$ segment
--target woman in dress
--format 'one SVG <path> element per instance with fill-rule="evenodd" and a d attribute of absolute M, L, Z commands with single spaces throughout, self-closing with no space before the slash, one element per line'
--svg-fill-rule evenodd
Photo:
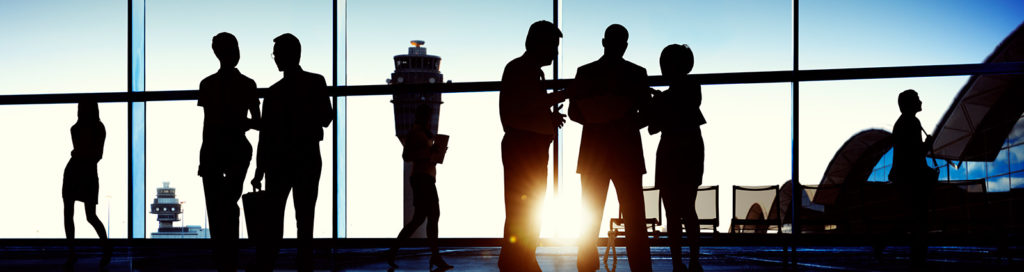
<path fill-rule="evenodd" d="M 99 190 L 98 186 L 97 163 L 102 157 L 105 138 L 105 128 L 99 118 L 98 107 L 96 101 L 83 101 L 78 104 L 78 120 L 71 128 L 73 147 L 70 160 L 65 168 L 62 192 L 62 196 L 64 204 L 64 215 L 65 231 L 67 239 L 75 239 L 74 212 L 74 201 L 84 202 L 87 221 L 92 225 L 100 239 L 107 239 L 104 227 L 96 214 L 96 208 Z"/>
<path fill-rule="evenodd" d="M 657 152 L 655 183 L 660 192 L 666 207 L 668 239 L 675 270 L 685 270 L 682 264 L 680 242 L 682 233 L 680 219 L 683 219 L 689 240 L 691 265 L 697 261 L 699 254 L 699 226 L 695 206 L 698 186 L 701 185 L 704 166 L 704 144 L 700 128 L 706 121 L 699 108 L 701 101 L 701 91 L 699 83 L 686 76 L 693 68 L 693 53 L 687 45 L 672 44 L 663 49 L 660 59 L 660 63 L 663 75 L 670 80 L 669 89 L 663 92 L 655 92 L 651 107 L 649 131 L 652 135 L 661 131 L 662 136 Z"/>

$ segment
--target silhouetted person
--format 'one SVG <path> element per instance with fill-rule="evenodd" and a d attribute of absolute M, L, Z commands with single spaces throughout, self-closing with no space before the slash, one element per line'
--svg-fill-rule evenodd
<path fill-rule="evenodd" d="M 70 159 L 65 169 L 62 190 L 62 195 L 64 206 L 64 224 L 66 236 L 70 241 L 72 250 L 74 250 L 75 229 L 74 222 L 74 201 L 80 201 L 84 203 L 85 211 L 87 220 L 94 229 L 101 240 L 106 242 L 107 236 L 103 225 L 96 213 L 96 206 L 98 202 L 99 186 L 98 181 L 97 164 L 102 158 L 106 133 L 105 128 L 99 117 L 98 106 L 95 101 L 83 101 L 78 104 L 78 120 L 71 128 L 73 148 Z M 109 245 L 104 244 L 104 262 L 109 262 Z"/>
<path fill-rule="evenodd" d="M 200 152 L 200 164 L 198 174 L 202 177 L 212 240 L 216 241 L 215 257 L 222 270 L 234 270 L 237 263 L 237 252 L 236 243 L 239 236 L 239 208 L 237 203 L 241 195 L 245 176 L 252 156 L 252 147 L 244 135 L 247 130 L 254 128 L 260 117 L 259 104 L 255 82 L 241 73 L 235 68 L 239 60 L 239 51 L 237 39 L 230 33 L 222 32 L 212 38 L 212 48 L 220 63 L 220 69 L 200 82 L 198 105 L 204 108 L 203 143 Z M 252 119 L 247 118 L 247 113 L 251 114 Z"/>
<path fill-rule="evenodd" d="M 637 110 L 650 101 L 650 92 L 646 80 L 647 74 L 645 69 L 622 58 L 627 46 L 628 32 L 622 25 L 614 24 L 606 29 L 602 42 L 605 53 L 600 59 L 579 68 L 576 75 L 577 86 L 570 101 L 569 117 L 583 126 L 577 172 L 582 175 L 583 226 L 580 236 L 577 264 L 579 271 L 594 271 L 599 266 L 596 242 L 610 180 L 614 182 L 625 223 L 627 253 L 631 271 L 651 271 L 650 252 L 644 220 L 644 206 L 642 190 L 642 175 L 646 173 L 639 129 L 643 127 Z"/>
<path fill-rule="evenodd" d="M 921 139 L 921 133 L 923 129 L 920 122 L 915 115 L 922 110 L 922 103 L 914 90 L 907 90 L 900 93 L 898 97 L 898 103 L 901 115 L 893 127 L 893 160 L 889 178 L 900 192 L 907 214 L 906 221 L 912 235 L 911 256 L 912 265 L 919 267 L 926 261 L 927 247 L 924 241 L 924 236 L 927 230 L 927 217 L 928 197 L 931 187 L 937 178 L 937 173 L 927 165 L 925 157 L 934 140 L 929 136 L 923 143 Z"/>
<path fill-rule="evenodd" d="M 441 151 L 434 144 L 434 136 L 431 132 L 431 108 L 426 104 L 422 104 L 415 110 L 415 122 L 405 139 L 402 157 L 404 161 L 409 161 L 413 163 L 410 179 L 410 184 L 413 191 L 413 201 L 414 211 L 411 221 L 406 224 L 400 232 L 394 246 L 388 251 L 387 260 L 392 269 L 398 267 L 395 261 L 395 256 L 401 244 L 409 238 L 420 226 L 423 222 L 427 221 L 427 235 L 431 250 L 430 267 L 437 266 L 439 270 L 449 269 L 453 267 L 446 263 L 440 255 L 438 247 L 438 220 L 440 215 L 438 193 L 435 185 L 436 179 L 436 166 L 437 162 L 432 159 L 434 154 Z"/>
<path fill-rule="evenodd" d="M 548 151 L 556 131 L 565 121 L 565 116 L 551 108 L 565 99 L 565 92 L 548 93 L 541 84 L 544 78 L 541 67 L 550 65 L 556 56 L 561 32 L 550 21 L 538 21 L 531 25 L 525 42 L 526 52 L 508 63 L 504 69 L 499 99 L 500 119 L 505 133 L 501 145 L 504 178 L 505 220 L 502 247 L 498 263 L 500 271 L 540 271 L 535 255 L 540 230 L 539 209 L 545 197 L 547 175 Z"/>
<path fill-rule="evenodd" d="M 661 54 L 660 63 L 663 76 L 670 80 L 669 89 L 663 92 L 656 92 L 650 109 L 650 121 L 648 129 L 651 134 L 661 132 L 661 139 L 657 152 L 655 183 L 665 204 L 667 217 L 668 239 L 674 267 L 678 270 L 683 267 L 680 243 L 682 231 L 680 219 L 685 223 L 690 247 L 690 258 L 696 260 L 699 255 L 699 237 L 700 231 L 695 205 L 698 188 L 701 184 L 704 170 L 704 145 L 700 127 L 706 122 L 699 108 L 702 98 L 700 84 L 686 76 L 692 69 L 694 60 L 692 51 L 685 45 L 673 44 L 664 48 Z"/>
<path fill-rule="evenodd" d="M 323 76 L 305 71 L 299 66 L 301 47 L 299 40 L 291 34 L 286 33 L 274 39 L 273 56 L 278 69 L 284 73 L 283 78 L 271 86 L 264 99 L 257 156 L 257 166 L 255 176 L 252 182 L 255 187 L 259 187 L 264 174 L 267 180 L 267 190 L 273 197 L 275 210 L 271 211 L 277 222 L 269 227 L 271 236 L 280 239 L 283 234 L 284 210 L 289 193 L 294 190 L 293 198 L 297 227 L 297 236 L 300 243 L 298 260 L 300 267 L 311 265 L 309 244 L 312 240 L 314 212 L 322 166 L 319 143 L 324 137 L 323 129 L 332 122 L 334 113 L 326 89 L 326 82 Z"/>

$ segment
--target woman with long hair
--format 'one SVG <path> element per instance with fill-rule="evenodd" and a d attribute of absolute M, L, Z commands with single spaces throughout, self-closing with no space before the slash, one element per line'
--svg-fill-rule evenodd
<path fill-rule="evenodd" d="M 97 168 L 97 163 L 102 157 L 105 138 L 105 128 L 99 118 L 98 107 L 96 101 L 83 101 L 78 104 L 78 120 L 71 129 L 73 148 L 70 159 L 65 169 L 62 190 L 62 196 L 64 204 L 64 217 L 65 231 L 67 239 L 75 239 L 74 212 L 74 201 L 84 202 L 87 221 L 92 225 L 100 239 L 106 240 L 107 236 L 103 224 L 97 216 L 96 211 L 99 190 Z"/>

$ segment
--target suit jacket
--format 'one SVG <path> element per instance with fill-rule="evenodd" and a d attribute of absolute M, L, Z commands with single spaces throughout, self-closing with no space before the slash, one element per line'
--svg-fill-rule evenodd
<path fill-rule="evenodd" d="M 890 181 L 897 183 L 903 182 L 908 183 L 917 183 L 924 179 L 927 171 L 931 171 L 927 164 L 925 157 L 929 147 L 922 142 L 921 135 L 922 127 L 919 120 L 912 115 L 905 114 L 900 116 L 894 126 L 892 137 L 894 138 L 893 149 L 893 161 L 889 176 Z"/>
<path fill-rule="evenodd" d="M 639 108 L 650 102 L 649 86 L 646 81 L 647 74 L 645 69 L 628 61 L 620 59 L 602 58 L 596 61 L 580 67 L 576 76 L 575 95 L 570 99 L 569 118 L 583 125 L 583 130 L 579 153 L 577 173 L 619 174 L 646 174 L 642 145 L 639 130 L 644 127 L 638 114 Z"/>
<path fill-rule="evenodd" d="M 333 120 L 333 111 L 330 98 L 327 94 L 325 79 L 320 75 L 300 70 L 287 72 L 282 79 L 270 87 L 263 104 L 260 134 L 257 155 L 257 168 L 266 169 L 290 163 L 297 163 L 296 159 L 314 159 L 319 160 L 319 142 L 323 140 L 324 135 L 323 128 L 328 127 Z"/>

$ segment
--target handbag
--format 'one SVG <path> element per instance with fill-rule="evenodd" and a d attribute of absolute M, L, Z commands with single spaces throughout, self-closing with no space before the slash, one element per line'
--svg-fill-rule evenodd
<path fill-rule="evenodd" d="M 243 195 L 242 199 L 245 217 L 245 221 L 249 239 L 266 239 L 270 237 L 270 220 L 272 216 L 271 208 L 272 210 L 271 196 L 269 192 L 265 190 L 259 190 L 258 188 L 252 192 Z"/>

